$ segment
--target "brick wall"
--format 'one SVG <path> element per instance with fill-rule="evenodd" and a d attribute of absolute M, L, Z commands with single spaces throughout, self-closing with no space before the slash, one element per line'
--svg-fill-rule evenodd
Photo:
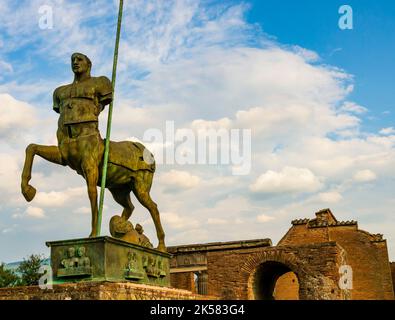
<path fill-rule="evenodd" d="M 178 273 L 171 273 L 170 280 L 172 286 L 181 289 L 190 291 L 194 293 L 196 293 L 196 288 L 194 278 L 194 273 L 192 272 L 182 272 Z"/>
<path fill-rule="evenodd" d="M 353 273 L 353 280 L 352 299 L 360 300 L 377 299 L 394 299 L 391 277 L 390 279 L 390 270 L 386 242 L 384 241 L 372 241 L 370 233 L 348 227 L 333 227 L 329 229 L 331 238 L 344 248 L 347 253 L 348 264 L 352 267 Z"/>
<path fill-rule="evenodd" d="M 331 224 L 320 226 L 315 225 L 311 226 L 309 220 L 305 219 L 304 221 L 300 221 L 293 225 L 284 237 L 280 241 L 278 246 L 289 245 L 297 246 L 309 243 L 318 243 L 328 241 L 335 241 L 338 245 L 344 249 L 347 257 L 347 263 L 352 267 L 353 275 L 353 287 L 350 291 L 351 299 L 359 300 L 380 299 L 394 299 L 394 291 L 392 282 L 386 241 L 381 238 L 380 235 L 373 235 L 363 230 L 359 230 L 356 222 L 342 223 L 335 222 Z"/>
<path fill-rule="evenodd" d="M 208 294 L 225 299 L 246 299 L 269 298 L 274 290 L 278 298 L 288 299 L 296 296 L 296 290 L 291 278 L 282 276 L 290 271 L 296 274 L 299 286 L 299 299 L 394 299 L 394 276 L 395 266 L 389 264 L 387 245 L 381 235 L 374 235 L 359 229 L 356 221 L 339 222 L 328 208 L 316 213 L 316 219 L 294 220 L 290 229 L 276 246 L 272 246 L 270 239 L 254 240 L 235 242 L 183 246 L 171 248 L 173 268 L 189 268 L 185 261 L 192 261 L 189 267 L 204 268 L 208 275 Z M 351 266 L 353 273 L 353 286 L 351 290 L 339 287 L 340 267 L 345 265 Z M 172 285 L 179 288 L 187 288 L 190 281 L 190 275 L 172 277 Z M 276 284 L 277 279 L 281 280 Z"/>
<path fill-rule="evenodd" d="M 207 267 L 208 271 L 208 295 L 218 296 L 223 299 L 255 299 L 259 297 L 257 281 L 261 273 L 259 267 L 267 262 L 276 262 L 278 265 L 271 272 L 285 273 L 291 271 L 295 272 L 298 276 L 300 288 L 300 299 L 340 299 L 344 298 L 337 286 L 339 276 L 337 272 L 339 264 L 341 260 L 341 249 L 334 243 L 324 243 L 326 244 L 308 245 L 296 247 L 240 249 L 236 250 L 218 251 L 208 252 L 207 257 L 208 263 Z M 275 282 L 271 284 L 274 290 Z"/>

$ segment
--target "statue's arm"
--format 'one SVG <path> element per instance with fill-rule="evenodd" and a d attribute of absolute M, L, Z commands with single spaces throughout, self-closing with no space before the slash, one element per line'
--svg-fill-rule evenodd
<path fill-rule="evenodd" d="M 105 106 L 111 103 L 113 98 L 113 90 L 111 81 L 107 78 L 107 77 L 103 76 L 98 78 L 98 91 L 97 89 L 99 103 L 101 107 L 101 110 L 103 110 Z"/>
<path fill-rule="evenodd" d="M 53 110 L 58 113 L 60 113 L 59 105 L 58 90 L 59 89 L 56 89 L 53 94 Z"/>

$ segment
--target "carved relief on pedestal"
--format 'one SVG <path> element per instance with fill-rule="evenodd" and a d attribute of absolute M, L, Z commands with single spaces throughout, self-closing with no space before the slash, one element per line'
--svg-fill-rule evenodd
<path fill-rule="evenodd" d="M 64 259 L 61 260 L 60 266 L 58 270 L 57 277 L 83 276 L 88 276 L 92 274 L 92 269 L 91 265 L 90 258 L 86 256 L 86 251 L 85 247 L 70 247 L 64 253 Z"/>
<path fill-rule="evenodd" d="M 136 253 L 132 251 L 131 250 L 128 254 L 128 262 L 125 271 L 125 279 L 132 280 L 139 280 L 144 278 L 144 274 L 141 265 L 140 261 L 139 261 Z"/>
<path fill-rule="evenodd" d="M 143 266 L 145 270 L 148 277 L 161 278 L 166 276 L 167 274 L 162 259 L 158 258 L 154 258 L 150 256 L 145 256 L 143 259 Z"/>

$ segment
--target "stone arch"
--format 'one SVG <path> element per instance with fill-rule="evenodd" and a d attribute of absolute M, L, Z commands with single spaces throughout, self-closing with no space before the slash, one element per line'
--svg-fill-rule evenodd
<path fill-rule="evenodd" d="M 297 277 L 299 285 L 299 299 L 303 300 L 326 299 L 336 299 L 338 294 L 338 287 L 332 280 L 318 272 L 311 270 L 305 261 L 299 259 L 296 253 L 287 251 L 283 249 L 274 248 L 250 255 L 241 267 L 240 274 L 243 280 L 247 285 L 246 299 L 258 299 L 263 297 L 256 293 L 254 286 L 264 265 L 269 265 L 274 283 L 263 283 L 272 287 L 263 289 L 269 291 L 273 289 L 277 277 L 285 272 L 292 271 Z"/>

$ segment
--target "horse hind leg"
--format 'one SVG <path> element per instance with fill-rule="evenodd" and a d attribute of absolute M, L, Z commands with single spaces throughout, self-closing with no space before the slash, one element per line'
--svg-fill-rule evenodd
<path fill-rule="evenodd" d="M 110 191 L 115 201 L 123 207 L 122 217 L 125 221 L 129 219 L 134 209 L 134 205 L 132 204 L 130 196 L 131 188 L 109 188 Z"/>
<path fill-rule="evenodd" d="M 117 237 L 116 235 L 125 234 L 129 231 L 132 226 L 128 220 L 132 214 L 133 210 L 134 210 L 134 206 L 131 201 L 130 196 L 131 188 L 109 188 L 110 191 L 115 201 L 123 207 L 123 210 L 120 218 L 118 215 L 113 216 L 110 221 L 110 232 L 112 236 Z"/>
<path fill-rule="evenodd" d="M 110 220 L 110 224 L 109 225 L 110 229 L 110 233 L 113 237 L 117 238 L 121 238 L 127 234 L 127 233 L 133 229 L 132 224 L 128 220 L 132 214 L 134 207 L 131 201 L 130 196 L 131 188 L 109 188 L 110 191 L 115 201 L 123 207 L 123 211 L 121 217 L 117 215 L 113 216 Z"/>
<path fill-rule="evenodd" d="M 36 194 L 36 190 L 33 186 L 29 185 L 29 181 L 31 180 L 31 176 L 34 157 L 36 155 L 40 156 L 46 160 L 56 164 L 65 165 L 62 159 L 61 154 L 57 146 L 46 146 L 42 145 L 30 144 L 26 149 L 26 155 L 23 169 L 22 173 L 21 186 L 21 190 L 23 195 L 28 202 L 32 201 Z"/>
<path fill-rule="evenodd" d="M 143 206 L 149 210 L 155 226 L 158 239 L 159 243 L 157 248 L 159 251 L 166 252 L 165 242 L 164 241 L 165 235 L 161 224 L 159 212 L 156 204 L 151 198 L 149 193 L 152 183 L 153 173 L 146 171 L 139 171 L 134 181 L 135 181 L 133 191 L 135 195 L 138 200 Z"/>

